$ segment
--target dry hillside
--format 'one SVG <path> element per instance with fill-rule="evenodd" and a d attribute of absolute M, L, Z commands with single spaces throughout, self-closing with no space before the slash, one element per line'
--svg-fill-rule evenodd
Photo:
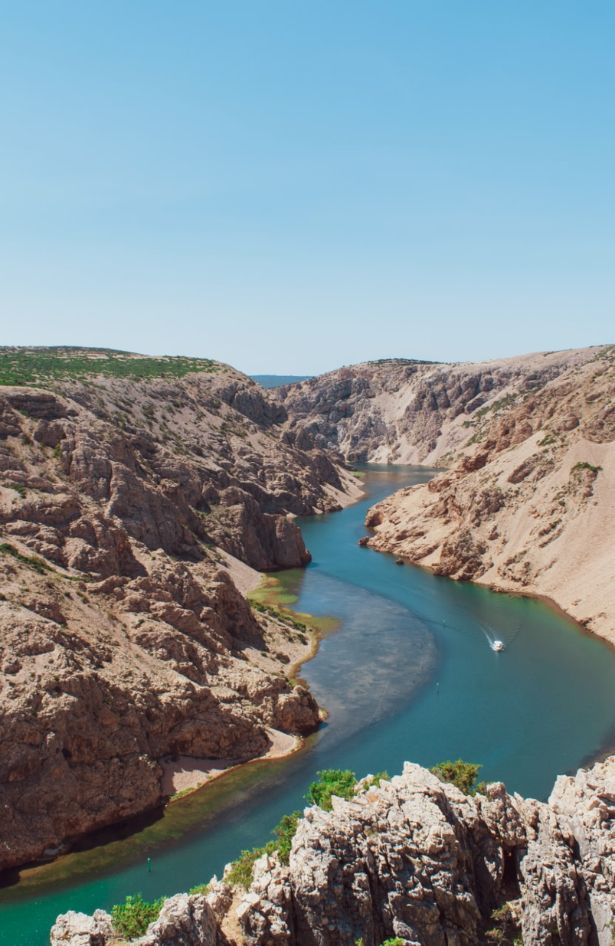
<path fill-rule="evenodd" d="M 291 686 L 284 669 L 309 648 L 305 635 L 282 620 L 252 611 L 228 574 L 229 554 L 258 570 L 300 565 L 309 559 L 299 532 L 289 516 L 336 508 L 357 492 L 356 481 L 317 450 L 298 450 L 284 441 L 285 411 L 247 378 L 227 366 L 203 360 L 142 358 L 114 352 L 0 349 L 0 733 L 0 868 L 52 854 L 76 836 L 158 805 L 169 791 L 165 773 L 179 759 L 239 761 L 267 752 L 279 730 L 292 735 L 311 731 L 318 723 L 318 707 L 304 688 Z"/>
<path fill-rule="evenodd" d="M 468 414 L 462 425 L 470 436 L 456 452 L 453 467 L 426 485 L 403 490 L 372 508 L 366 524 L 376 531 L 368 544 L 454 578 L 476 581 L 503 590 L 546 595 L 590 629 L 615 642 L 615 392 L 615 347 L 572 352 L 554 378 L 543 378 L 540 387 L 510 391 Z"/>
<path fill-rule="evenodd" d="M 425 464 L 447 463 L 474 435 L 476 423 L 486 414 L 500 414 L 510 405 L 531 395 L 575 365 L 580 365 L 595 358 L 599 348 L 572 351 L 541 353 L 481 363 L 438 364 L 400 359 L 391 359 L 345 367 L 302 383 L 281 388 L 277 394 L 289 414 L 288 435 L 299 446 L 316 444 L 324 449 L 337 450 L 350 460 L 366 462 Z"/>

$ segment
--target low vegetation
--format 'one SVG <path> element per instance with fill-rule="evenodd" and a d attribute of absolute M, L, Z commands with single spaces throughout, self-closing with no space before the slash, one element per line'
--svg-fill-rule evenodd
<path fill-rule="evenodd" d="M 494 926 L 486 931 L 486 938 L 490 943 L 499 944 L 499 946 L 523 946 L 518 920 L 509 902 L 507 902 L 492 912 L 491 916 Z"/>
<path fill-rule="evenodd" d="M 237 886 L 248 889 L 252 882 L 254 865 L 256 861 L 265 854 L 272 854 L 275 850 L 275 842 L 271 841 L 264 846 L 242 851 L 240 855 L 230 866 L 224 877 L 225 881 L 233 886 Z"/>
<path fill-rule="evenodd" d="M 582 461 L 577 463 L 572 467 L 571 472 L 574 475 L 578 475 L 584 472 L 584 471 L 588 471 L 595 475 L 597 475 L 602 469 L 602 467 L 593 465 L 586 461 Z"/>
<path fill-rule="evenodd" d="M 0 543 L 0 553 L 11 557 L 23 564 L 31 568 L 39 574 L 43 574 L 54 571 L 46 561 L 36 556 L 28 556 L 21 553 L 13 546 L 8 543 Z"/>
<path fill-rule="evenodd" d="M 11 557 L 20 563 L 32 569 L 40 575 L 47 575 L 57 577 L 72 582 L 76 582 L 80 584 L 93 582 L 95 580 L 91 576 L 85 575 L 71 575 L 60 572 L 55 569 L 45 560 L 37 556 L 30 556 L 22 553 L 9 543 L 4 542 L 0 544 L 0 554 L 6 555 Z M 85 600 L 83 593 L 78 591 L 77 594 Z"/>
<path fill-rule="evenodd" d="M 153 901 L 145 901 L 141 894 L 127 896 L 124 903 L 113 906 L 111 914 L 114 931 L 128 939 L 134 939 L 144 934 L 150 924 L 156 920 L 167 897 L 161 897 Z"/>
<path fill-rule="evenodd" d="M 450 783 L 454 785 L 467 795 L 473 795 L 483 790 L 485 783 L 478 783 L 477 778 L 481 765 L 473 763 L 468 763 L 460 759 L 454 761 L 448 761 L 442 762 L 432 767 L 430 771 L 438 777 L 441 781 Z"/>
<path fill-rule="evenodd" d="M 192 886 L 187 892 L 191 895 L 205 895 L 209 892 L 210 884 L 208 883 Z"/>
<path fill-rule="evenodd" d="M 320 637 L 335 630 L 338 626 L 337 619 L 325 616 L 317 616 L 293 610 L 292 606 L 298 599 L 297 591 L 301 576 L 301 570 L 289 570 L 278 576 L 265 576 L 258 587 L 250 592 L 247 597 L 252 608 L 261 613 L 267 614 L 274 619 L 293 626 L 305 638 L 302 642 L 307 643 L 309 632 L 314 632 Z"/>
<path fill-rule="evenodd" d="M 26 495 L 27 490 L 25 485 L 21 483 L 11 482 L 6 482 L 2 484 L 4 488 L 13 490 L 19 494 L 23 499 Z"/>
<path fill-rule="evenodd" d="M 272 854 L 277 853 L 282 864 L 288 864 L 293 840 L 301 814 L 299 810 L 289 815 L 285 815 L 273 830 L 275 838 L 262 846 L 243 851 L 238 859 L 234 861 L 225 875 L 225 881 L 232 885 L 248 888 L 252 882 L 254 864 L 256 860 L 265 854 Z"/>
<path fill-rule="evenodd" d="M 317 805 L 326 811 L 330 811 L 332 807 L 332 796 L 336 796 L 347 800 L 354 796 L 357 782 L 356 774 L 350 770 L 343 770 L 331 769 L 317 772 L 317 780 L 311 784 L 306 795 L 306 799 L 309 804 Z"/>
<path fill-rule="evenodd" d="M 67 348 L 15 349 L 5 348 L 0 350 L 0 385 L 41 385 L 54 380 L 79 380 L 87 377 L 98 376 L 129 378 L 134 380 L 162 377 L 179 378 L 194 372 L 212 372 L 217 370 L 217 363 L 210 359 L 171 357 L 143 357 L 120 351 Z"/>
<path fill-rule="evenodd" d="M 295 811 L 289 815 L 285 815 L 274 830 L 276 837 L 275 845 L 278 853 L 279 858 L 282 864 L 288 865 L 292 843 L 301 815 L 301 811 Z"/>
<path fill-rule="evenodd" d="M 367 776 L 362 782 L 363 788 L 367 790 L 373 787 L 379 787 L 382 781 L 390 781 L 390 775 L 384 770 L 373 775 Z"/>
<path fill-rule="evenodd" d="M 508 394 L 497 400 L 476 410 L 473 415 L 474 419 L 479 419 L 493 412 L 497 413 L 515 404 L 517 399 L 514 394 Z"/>
<path fill-rule="evenodd" d="M 392 938 L 387 938 L 380 946 L 404 946 L 405 941 L 401 938 L 397 937 Z M 365 938 L 361 937 L 355 940 L 355 946 L 364 946 L 364 939 Z"/>
<path fill-rule="evenodd" d="M 243 851 L 238 859 L 231 866 L 225 876 L 225 880 L 230 884 L 249 888 L 253 878 L 253 870 L 255 861 L 264 854 L 277 854 L 282 864 L 288 864 L 293 839 L 302 812 L 296 811 L 289 815 L 284 816 L 273 831 L 275 838 L 263 846 Z M 355 773 L 350 770 L 329 769 L 317 772 L 317 778 L 309 787 L 305 797 L 308 804 L 315 804 L 327 811 L 331 810 L 333 796 L 349 799 L 355 796 L 358 792 L 367 788 L 380 785 L 381 781 L 390 778 L 386 772 L 380 772 L 359 784 Z"/>
<path fill-rule="evenodd" d="M 266 614 L 277 620 L 290 625 L 296 629 L 304 633 L 309 631 L 308 625 L 293 616 L 293 612 L 288 609 L 282 609 L 272 606 L 264 604 L 256 600 L 251 602 L 252 608 L 260 613 Z"/>

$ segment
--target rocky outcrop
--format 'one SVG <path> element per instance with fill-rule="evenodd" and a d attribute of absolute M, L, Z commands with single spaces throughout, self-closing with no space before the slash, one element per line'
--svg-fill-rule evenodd
<path fill-rule="evenodd" d="M 586 771 L 558 779 L 547 804 L 508 794 L 502 784 L 489 785 L 483 794 L 470 797 L 416 765 L 406 764 L 402 775 L 375 787 L 366 780 L 353 800 L 334 799 L 331 813 L 315 807 L 307 809 L 294 837 L 288 865 L 281 864 L 277 854 L 265 855 L 256 862 L 251 888 L 231 905 L 231 890 L 215 881 L 206 895 L 172 897 L 141 942 L 144 946 L 164 946 L 180 942 L 188 946 L 212 946 L 230 942 L 252 946 L 357 946 L 378 946 L 388 937 L 398 937 L 409 946 L 469 946 L 522 939 L 525 946 L 610 946 L 615 904 L 615 756 Z M 112 942 L 107 915 L 99 912 L 93 919 L 76 913 L 60 917 L 51 934 L 51 946 L 106 946 Z"/>
<path fill-rule="evenodd" d="M 615 406 L 615 349 L 601 348 L 583 362 L 575 356 L 559 375 L 538 389 L 486 411 L 470 421 L 471 438 L 456 454 L 456 465 L 427 484 L 403 490 L 370 509 L 366 522 L 375 532 L 368 544 L 453 578 L 479 582 L 501 590 L 546 595 L 591 630 L 615 642 L 615 547 L 610 538 L 615 531 Z"/>
<path fill-rule="evenodd" d="M 83 380 L 51 378 L 49 388 L 0 386 L 0 806 L 0 870 L 52 855 L 85 833 L 160 805 L 166 796 L 164 773 L 177 757 L 234 762 L 254 758 L 270 749 L 272 729 L 300 735 L 318 726 L 318 707 L 309 693 L 288 683 L 284 669 L 309 651 L 309 644 L 295 629 L 269 615 L 254 614 L 230 578 L 221 549 L 259 570 L 302 565 L 310 558 L 291 516 L 336 508 L 358 491 L 352 476 L 315 450 L 302 451 L 284 442 L 284 410 L 238 371 L 219 365 L 204 373 L 142 379 L 91 374 Z M 44 353 L 37 352 L 36 365 L 44 363 Z"/>
<path fill-rule="evenodd" d="M 338 450 L 350 460 L 389 463 L 434 464 L 448 462 L 457 451 L 474 436 L 476 423 L 487 414 L 499 414 L 510 405 L 530 397 L 570 368 L 593 360 L 599 348 L 573 351 L 544 353 L 482 363 L 439 364 L 401 359 L 389 359 L 346 367 L 304 382 L 280 388 L 278 394 L 288 414 L 287 438 L 298 446 L 315 444 L 327 450 Z"/>

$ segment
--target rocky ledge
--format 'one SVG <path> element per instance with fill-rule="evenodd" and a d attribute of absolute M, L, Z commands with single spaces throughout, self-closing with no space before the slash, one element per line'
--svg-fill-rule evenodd
<path fill-rule="evenodd" d="M 377 946 L 393 936 L 406 946 L 477 946 L 481 944 L 522 942 L 527 946 L 610 946 L 615 910 L 615 756 L 571 777 L 559 776 L 547 804 L 507 793 L 502 783 L 490 784 L 481 795 L 469 796 L 419 766 L 406 763 L 403 774 L 375 786 L 365 779 L 350 801 L 334 798 L 332 812 L 308 807 L 296 830 L 287 866 L 275 854 L 262 856 L 255 864 L 251 888 L 242 892 L 214 879 L 205 895 L 179 895 L 168 899 L 157 920 L 137 942 L 142 946 L 354 946 Z M 72 912 L 58 918 L 51 934 L 51 946 L 111 946 L 117 942 L 109 915 L 99 910 L 93 917 Z"/>

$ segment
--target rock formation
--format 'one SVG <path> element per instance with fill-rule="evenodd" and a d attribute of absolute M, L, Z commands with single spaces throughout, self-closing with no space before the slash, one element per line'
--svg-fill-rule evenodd
<path fill-rule="evenodd" d="M 559 777 L 547 804 L 507 794 L 502 784 L 490 784 L 483 793 L 470 797 L 416 765 L 406 764 L 402 775 L 375 787 L 365 779 L 352 800 L 334 799 L 331 813 L 315 807 L 306 810 L 294 837 L 288 865 L 281 864 L 277 854 L 265 854 L 256 862 L 251 887 L 242 894 L 215 880 L 206 895 L 177 895 L 166 902 L 158 919 L 139 942 L 140 946 L 347 946 L 379 946 L 387 937 L 397 937 L 408 946 L 473 946 L 521 941 L 527 946 L 611 946 L 611 924 L 615 915 L 615 756 L 571 777 Z M 109 946 L 114 940 L 109 916 L 100 910 L 93 918 L 71 912 L 59 918 L 51 934 L 51 946 Z"/>
<path fill-rule="evenodd" d="M 365 462 L 433 464 L 446 463 L 475 433 L 474 422 L 488 412 L 502 412 L 508 405 L 530 396 L 570 368 L 594 360 L 601 348 L 543 353 L 481 363 L 438 364 L 400 359 L 391 359 L 345 367 L 302 383 L 280 388 L 278 395 L 288 413 L 288 438 L 298 445 L 315 443 L 324 449 L 338 450 L 350 460 Z"/>
<path fill-rule="evenodd" d="M 488 401 L 479 411 L 472 410 L 463 423 L 469 438 L 456 451 L 453 467 L 427 484 L 400 491 L 372 508 L 365 523 L 375 531 L 368 545 L 429 568 L 439 574 L 486 584 L 497 589 L 547 596 L 591 630 L 615 642 L 615 501 L 615 347 L 573 353 L 554 379 L 544 380 L 537 388 Z"/>
<path fill-rule="evenodd" d="M 307 639 L 281 620 L 252 611 L 229 577 L 227 552 L 258 570 L 301 565 L 310 558 L 291 516 L 337 508 L 358 491 L 354 478 L 315 449 L 299 450 L 284 441 L 285 411 L 251 381 L 223 364 L 196 372 L 172 361 L 182 376 L 163 375 L 168 365 L 159 359 L 150 377 L 131 372 L 130 356 L 101 352 L 0 352 L 0 376 L 31 363 L 44 372 L 50 364 L 56 369 L 31 385 L 0 386 L 0 806 L 0 869 L 51 855 L 75 837 L 156 806 L 164 799 L 164 766 L 179 756 L 237 761 L 255 757 L 268 750 L 272 728 L 299 735 L 315 728 L 319 718 L 312 695 L 288 682 L 284 667 L 308 651 Z M 81 379 L 68 370 L 84 363 L 87 371 Z"/>

